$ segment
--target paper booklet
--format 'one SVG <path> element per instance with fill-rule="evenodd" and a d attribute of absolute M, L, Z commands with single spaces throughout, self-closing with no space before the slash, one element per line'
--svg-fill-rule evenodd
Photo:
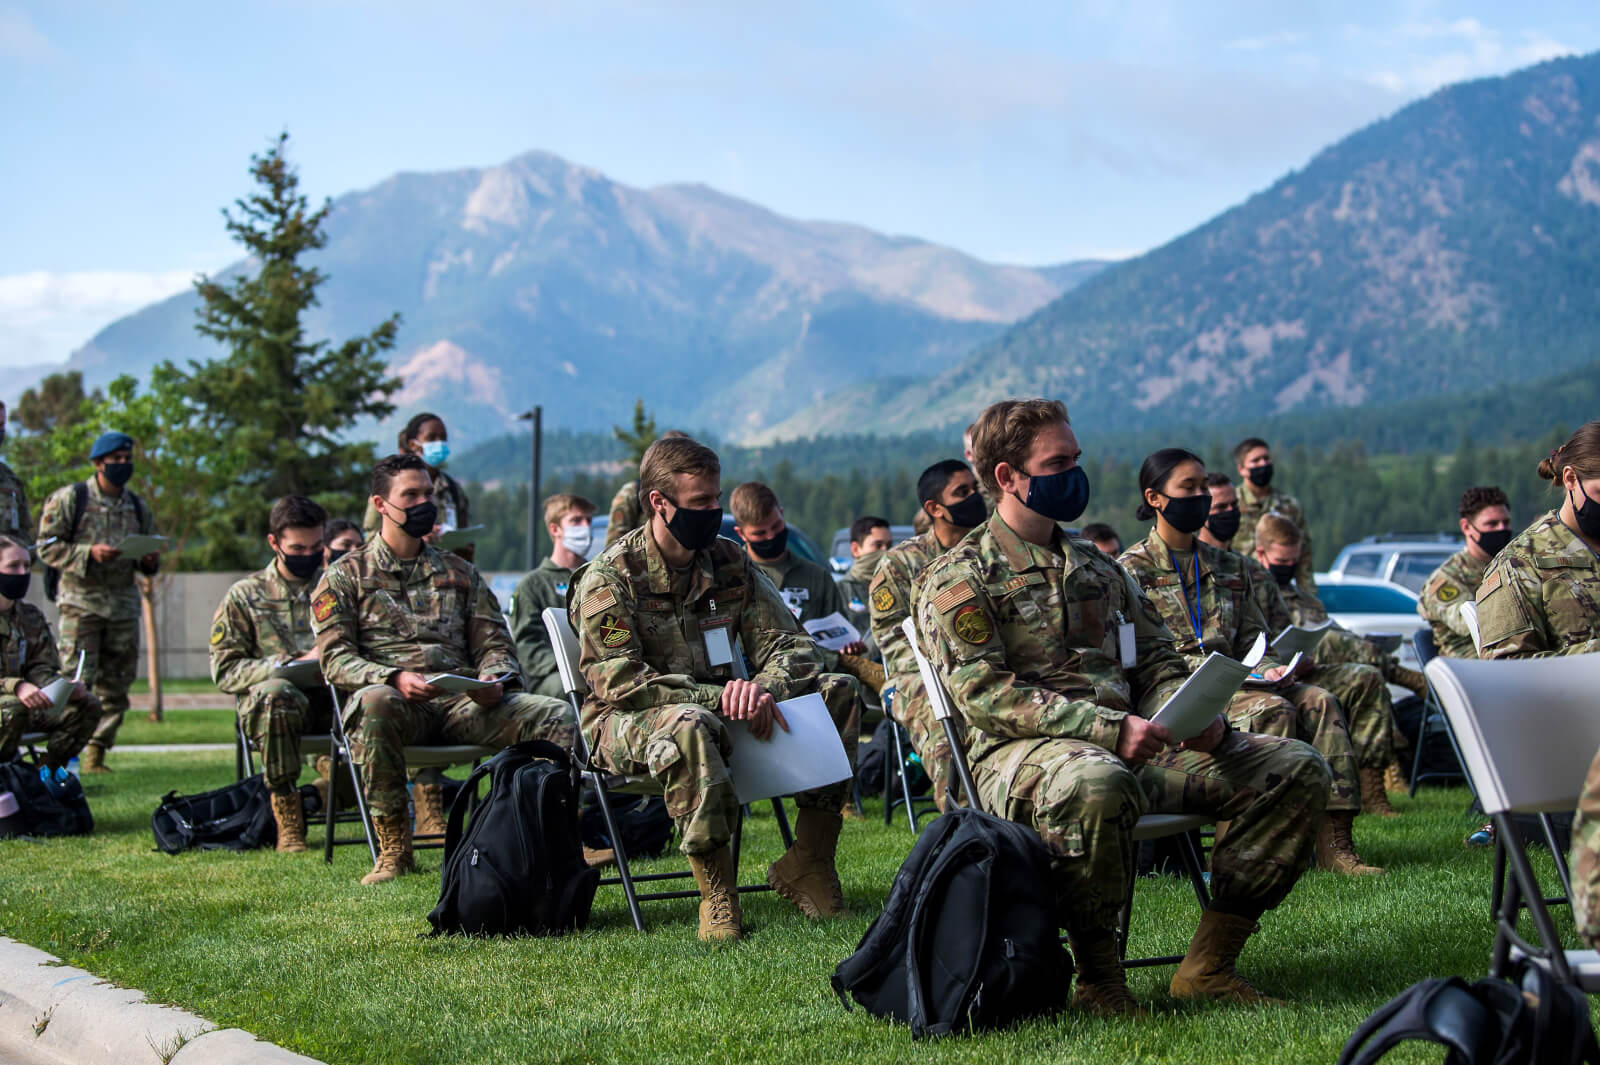
<path fill-rule="evenodd" d="M 481 523 L 463 528 L 449 530 L 441 533 L 434 546 L 441 550 L 449 551 L 475 543 L 479 534 L 485 528 Z"/>
<path fill-rule="evenodd" d="M 77 682 L 81 679 L 85 659 L 86 651 L 80 651 L 75 673 L 71 679 L 61 677 L 47 685 L 41 690 L 44 695 L 51 699 L 54 713 L 60 713 L 65 707 Z"/>
<path fill-rule="evenodd" d="M 427 683 L 442 690 L 454 693 L 465 693 L 487 688 L 510 679 L 513 675 L 509 672 L 488 680 L 448 673 L 435 674 L 426 678 Z"/>
<path fill-rule="evenodd" d="M 1151 720 L 1168 729 L 1174 742 L 1181 742 L 1199 735 L 1225 710 L 1230 700 L 1265 655 L 1266 641 L 1262 634 L 1242 663 L 1213 652 L 1156 713 Z"/>
<path fill-rule="evenodd" d="M 845 646 L 861 639 L 860 633 L 851 622 L 837 611 L 827 616 L 802 623 L 803 627 L 822 648 L 836 652 Z"/>
<path fill-rule="evenodd" d="M 116 546 L 123 555 L 139 558 L 152 553 L 164 552 L 170 548 L 172 542 L 166 537 L 140 534 L 128 535 Z"/>
<path fill-rule="evenodd" d="M 733 749 L 728 763 L 737 799 L 744 803 L 807 791 L 851 778 L 852 774 L 846 750 L 821 695 L 814 693 L 777 703 L 788 725 L 788 732 L 774 722 L 768 740 L 756 740 L 745 722 L 726 721 Z"/>
<path fill-rule="evenodd" d="M 1293 657 L 1286 665 L 1284 671 L 1277 680 L 1268 680 L 1259 673 L 1253 672 L 1245 679 L 1242 686 L 1254 689 L 1272 689 L 1294 683 L 1294 674 L 1304 657 L 1302 653 L 1296 652 Z"/>
<path fill-rule="evenodd" d="M 1321 624 L 1313 626 L 1301 626 L 1291 625 L 1273 639 L 1271 645 L 1272 649 L 1280 658 L 1286 655 L 1312 653 L 1332 626 L 1332 619 L 1326 619 Z"/>
<path fill-rule="evenodd" d="M 270 674 L 270 678 L 286 680 L 297 688 L 309 690 L 321 686 L 324 682 L 319 660 L 314 659 L 304 660 L 296 659 L 279 664 Z"/>

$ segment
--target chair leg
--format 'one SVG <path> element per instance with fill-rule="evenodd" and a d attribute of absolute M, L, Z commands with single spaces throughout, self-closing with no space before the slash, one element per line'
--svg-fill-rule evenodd
<path fill-rule="evenodd" d="M 1424 750 L 1428 736 L 1430 720 L 1434 711 L 1431 695 L 1429 699 L 1424 703 L 1420 725 L 1413 758 L 1413 766 L 1409 790 L 1409 796 L 1415 799 L 1421 780 L 1421 769 Z"/>
<path fill-rule="evenodd" d="M 793 845 L 794 839 L 784 805 L 780 797 L 774 797 L 771 801 L 773 806 L 775 818 L 786 850 Z"/>
<path fill-rule="evenodd" d="M 644 923 L 626 852 L 617 827 L 617 823 L 599 773 L 590 772 L 586 774 L 589 784 L 594 788 L 617 864 L 619 877 L 634 926 L 637 932 L 644 932 Z"/>
<path fill-rule="evenodd" d="M 360 769 L 352 756 L 347 761 L 359 814 L 372 860 L 375 865 L 378 858 L 378 852 L 372 820 L 372 815 L 365 798 L 363 782 L 361 778 Z"/>
<path fill-rule="evenodd" d="M 895 763 L 898 769 L 902 795 L 900 801 L 904 803 L 909 827 L 915 835 L 917 831 L 917 825 L 914 813 L 914 798 L 910 790 L 908 774 L 906 768 L 908 759 L 905 753 L 905 746 L 901 734 L 901 727 L 897 725 L 892 731 L 894 742 Z"/>
<path fill-rule="evenodd" d="M 1192 833 L 1186 832 L 1181 834 L 1179 843 L 1181 859 L 1190 878 L 1197 900 L 1202 911 L 1208 909 L 1210 902 L 1209 887 L 1205 879 L 1204 870 Z"/>
<path fill-rule="evenodd" d="M 892 777 L 898 770 L 898 766 L 894 762 L 890 752 L 885 752 L 883 786 L 882 790 L 883 806 L 883 822 L 886 827 L 892 824 L 893 816 L 893 801 L 891 796 L 894 783 Z"/>
<path fill-rule="evenodd" d="M 325 838 L 323 847 L 325 863 L 331 864 L 333 858 L 337 800 L 337 781 L 341 762 L 340 747 L 336 742 L 330 745 L 330 757 L 328 791 L 325 813 Z"/>
<path fill-rule="evenodd" d="M 1505 837 L 1496 824 L 1494 862 L 1491 885 L 1491 894 L 1490 907 L 1492 920 L 1500 914 L 1505 893 L 1506 881 L 1507 850 Z M 1497 822 L 1498 818 L 1492 819 Z"/>
<path fill-rule="evenodd" d="M 1514 928 L 1520 901 L 1517 895 L 1526 895 L 1526 903 L 1543 947 L 1548 954 L 1552 973 L 1558 981 L 1569 984 L 1573 982 L 1565 952 L 1520 837 L 1514 830 L 1501 831 L 1502 825 L 1497 825 L 1497 838 L 1503 835 L 1512 836 L 1507 850 L 1512 872 L 1512 879 L 1503 918 L 1510 927 Z M 1497 958 L 1502 949 L 1509 950 L 1509 942 L 1501 938 L 1496 945 Z M 1509 818 L 1502 815 L 1496 815 L 1496 820 L 1509 829 Z"/>
<path fill-rule="evenodd" d="M 246 772 L 246 760 L 247 740 L 236 716 L 235 721 L 235 754 L 236 782 L 244 780 L 248 774 Z"/>

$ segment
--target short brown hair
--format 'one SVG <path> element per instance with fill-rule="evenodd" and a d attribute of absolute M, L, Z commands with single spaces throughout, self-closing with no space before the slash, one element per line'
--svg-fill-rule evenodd
<path fill-rule="evenodd" d="M 9 535 L 0 534 L 0 554 L 2 554 L 8 549 L 16 548 L 31 557 L 32 553 L 30 548 L 18 539 Z M 0 403 L 0 409 L 3 409 L 3 403 Z"/>
<path fill-rule="evenodd" d="M 1235 445 L 1232 451 L 1232 456 L 1236 466 L 1241 465 L 1249 453 L 1258 448 L 1267 448 L 1270 452 L 1270 446 L 1266 440 L 1258 437 L 1248 437 Z"/>
<path fill-rule="evenodd" d="M 280 537 L 287 528 L 314 528 L 321 531 L 327 519 L 326 510 L 311 499 L 297 495 L 287 495 L 275 500 L 269 515 L 269 531 L 275 537 Z"/>
<path fill-rule="evenodd" d="M 1256 543 L 1261 546 L 1273 545 L 1300 546 L 1303 541 L 1302 531 L 1294 521 L 1281 513 L 1270 512 L 1262 516 L 1256 527 Z"/>
<path fill-rule="evenodd" d="M 1585 479 L 1600 479 L 1600 420 L 1586 422 L 1572 435 L 1566 443 L 1552 451 L 1550 456 L 1540 461 L 1537 471 L 1541 478 L 1552 482 L 1554 487 L 1560 487 L 1563 469 L 1570 465 L 1579 476 Z"/>
<path fill-rule="evenodd" d="M 1508 500 L 1503 490 L 1496 486 L 1476 486 L 1468 488 L 1463 494 L 1458 505 L 1458 514 L 1460 518 L 1470 519 L 1482 510 L 1492 506 L 1509 506 Z"/>
<path fill-rule="evenodd" d="M 1000 401 L 987 407 L 973 425 L 973 449 L 978 478 L 985 489 L 992 494 L 1000 492 L 993 470 L 1003 461 L 1021 472 L 1034 439 L 1044 427 L 1062 422 L 1071 423 L 1066 406 L 1058 400 L 1036 398 Z"/>
<path fill-rule="evenodd" d="M 712 475 L 721 476 L 720 460 L 712 449 L 686 436 L 660 438 L 649 446 L 641 459 L 639 473 L 638 496 L 642 509 L 649 510 L 649 493 L 657 490 L 670 499 L 675 475 L 685 474 L 693 476 Z"/>
<path fill-rule="evenodd" d="M 729 506 L 735 522 L 742 526 L 760 522 L 772 516 L 781 506 L 779 499 L 770 487 L 761 482 L 749 481 L 738 485 L 730 495 Z"/>
<path fill-rule="evenodd" d="M 543 514 L 545 524 L 559 524 L 570 512 L 579 511 L 592 515 L 596 512 L 597 506 L 587 498 L 574 494 L 566 493 L 559 493 L 546 498 Z"/>

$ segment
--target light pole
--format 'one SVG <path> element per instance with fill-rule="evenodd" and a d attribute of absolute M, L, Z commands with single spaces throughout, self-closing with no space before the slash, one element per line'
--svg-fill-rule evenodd
<path fill-rule="evenodd" d="M 527 545 L 527 570 L 531 571 L 537 566 L 540 556 L 539 543 L 540 539 L 539 498 L 541 494 L 542 406 L 536 406 L 518 416 L 519 420 L 531 421 L 531 474 L 529 508 L 529 528 Z"/>

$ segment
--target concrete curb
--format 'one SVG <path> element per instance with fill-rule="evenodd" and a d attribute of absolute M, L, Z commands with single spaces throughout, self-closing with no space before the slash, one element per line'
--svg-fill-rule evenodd
<path fill-rule="evenodd" d="M 318 1065 L 322 1063 L 258 1039 L 239 1029 L 217 1030 L 203 1018 L 184 1010 L 145 1002 L 144 992 L 116 987 L 83 970 L 62 965 L 57 957 L 0 935 L 0 1060 L 11 1060 L 8 1049 L 25 1062 L 88 1065 Z"/>

